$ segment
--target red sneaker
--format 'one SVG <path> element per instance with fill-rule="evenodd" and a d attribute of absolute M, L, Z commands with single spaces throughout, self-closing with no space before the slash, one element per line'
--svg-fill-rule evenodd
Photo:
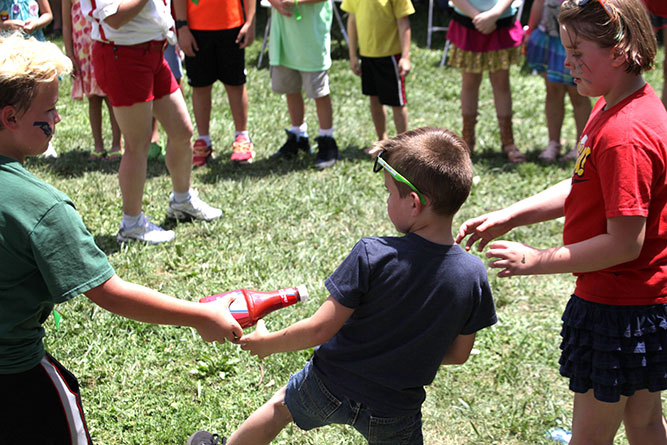
<path fill-rule="evenodd" d="M 230 159 L 233 162 L 237 162 L 243 164 L 252 163 L 255 155 L 253 143 L 244 135 L 238 135 L 233 143 L 233 152 Z"/>
<path fill-rule="evenodd" d="M 207 145 L 203 139 L 197 139 L 193 146 L 193 160 L 192 162 L 194 166 L 201 167 L 205 166 L 212 155 L 213 150 L 211 145 Z"/>

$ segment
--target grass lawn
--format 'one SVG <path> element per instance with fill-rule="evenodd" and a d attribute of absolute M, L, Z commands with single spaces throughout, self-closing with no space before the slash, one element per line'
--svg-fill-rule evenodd
<path fill-rule="evenodd" d="M 289 122 L 284 98 L 271 92 L 266 58 L 261 69 L 256 69 L 267 10 L 260 9 L 256 41 L 246 54 L 250 103 L 249 126 L 258 157 L 253 165 L 235 166 L 228 163 L 234 128 L 222 85 L 216 84 L 211 131 L 218 158 L 210 167 L 194 170 L 193 181 L 202 198 L 224 210 L 223 219 L 210 223 L 176 224 L 164 220 L 171 183 L 163 163 L 150 162 L 143 204 L 146 214 L 178 232 L 172 244 L 151 247 L 138 244 L 119 246 L 114 242 L 122 212 L 117 176 L 118 163 L 88 162 L 88 150 L 93 148 L 85 103 L 70 100 L 71 80 L 63 79 L 59 107 L 62 118 L 53 141 L 60 155 L 56 162 L 38 158 L 27 161 L 28 169 L 71 196 L 93 236 L 121 277 L 187 300 L 242 287 L 267 290 L 306 283 L 312 300 L 267 316 L 268 329 L 278 329 L 313 313 L 328 295 L 322 283 L 362 236 L 396 234 L 386 214 L 385 194 L 381 177 L 372 173 L 372 162 L 362 152 L 376 138 L 366 100 L 360 93 L 360 82 L 349 69 L 346 49 L 334 24 L 333 65 L 330 71 L 336 137 L 343 158 L 332 168 L 321 172 L 312 168 L 312 157 L 289 162 L 273 162 L 267 158 L 284 142 L 284 130 Z M 199 428 L 229 434 L 309 360 L 312 350 L 276 355 L 261 362 L 233 345 L 206 344 L 193 329 L 145 325 L 100 310 L 83 296 L 57 307 L 64 319 L 58 330 L 52 320 L 47 321 L 47 348 L 79 377 L 88 422 L 96 444 L 184 444 L 190 433 Z M 494 270 L 488 270 L 500 323 L 477 334 L 476 353 L 464 366 L 443 367 L 429 390 L 423 409 L 425 441 L 431 444 L 547 444 L 544 434 L 549 427 L 570 425 L 572 395 L 558 372 L 560 316 L 575 281 L 567 275 L 498 279 Z M 536 157 L 547 142 L 543 103 L 545 92 L 542 78 L 513 67 L 511 71 L 516 143 L 528 156 L 528 163 L 510 166 L 502 156 L 489 81 L 485 79 L 481 91 L 477 149 L 472 158 L 478 180 L 469 199 L 455 219 L 455 228 L 467 218 L 509 204 L 568 177 L 573 164 L 540 165 Z M 438 67 L 444 42 L 443 33 L 434 35 L 433 49 L 426 49 L 426 7 L 422 2 L 413 20 L 412 69 L 407 86 L 411 128 L 432 124 L 460 132 L 460 72 Z M 276 439 L 275 444 L 364 444 L 362 437 L 347 427 L 333 426 L 306 433 L 291 425 Z M 562 220 L 536 226 L 517 229 L 506 236 L 541 248 L 561 243 Z M 569 106 L 562 134 L 570 147 L 574 144 L 574 125 Z M 645 75 L 656 90 L 662 87 L 662 48 L 657 69 Z M 311 136 L 318 128 L 313 101 L 306 103 Z M 621 431 L 615 443 L 626 443 Z M 186 87 L 189 104 L 192 90 Z M 106 143 L 112 138 L 106 128 Z"/>

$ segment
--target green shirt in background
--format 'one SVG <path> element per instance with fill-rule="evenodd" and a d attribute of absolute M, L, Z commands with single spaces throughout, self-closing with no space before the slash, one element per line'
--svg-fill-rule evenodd
<path fill-rule="evenodd" d="M 272 8 L 269 48 L 270 65 L 278 65 L 300 71 L 315 72 L 328 70 L 331 66 L 330 45 L 330 32 L 333 16 L 332 3 L 328 0 L 316 3 L 308 4 L 299 3 L 296 8 L 302 20 L 297 20 L 296 12 L 290 17 L 284 16 Z"/>
<path fill-rule="evenodd" d="M 29 370 L 38 364 L 45 352 L 43 340 L 45 333 L 42 325 L 51 313 L 55 304 L 61 303 L 102 284 L 114 275 L 114 271 L 106 256 L 96 245 L 93 238 L 84 225 L 71 200 L 63 193 L 28 172 L 20 162 L 0 155 L 0 374 L 18 373 Z"/>

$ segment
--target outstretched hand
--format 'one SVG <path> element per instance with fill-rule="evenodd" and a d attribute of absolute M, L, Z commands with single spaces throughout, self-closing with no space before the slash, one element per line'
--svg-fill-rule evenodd
<path fill-rule="evenodd" d="M 216 341 L 222 344 L 227 340 L 236 344 L 243 334 L 242 328 L 229 311 L 229 306 L 234 300 L 236 296 L 228 295 L 220 299 L 209 303 L 202 304 L 207 314 L 203 322 L 195 326 L 202 339 L 208 342 Z"/>
<path fill-rule="evenodd" d="M 265 338 L 269 332 L 264 321 L 260 319 L 257 324 L 254 332 L 246 336 L 243 336 L 239 341 L 241 349 L 249 351 L 251 355 L 255 355 L 259 358 L 262 359 L 271 354 L 272 352 L 266 345 Z"/>
<path fill-rule="evenodd" d="M 476 217 L 469 219 L 462 224 L 456 238 L 456 243 L 461 243 L 467 235 L 469 237 L 464 247 L 467 251 L 473 246 L 475 242 L 479 241 L 477 248 L 480 252 L 492 240 L 509 232 L 513 227 L 510 223 L 510 216 L 507 211 L 503 209 Z"/>
<path fill-rule="evenodd" d="M 489 244 L 489 249 L 486 253 L 487 258 L 498 258 L 488 264 L 490 267 L 502 269 L 498 272 L 498 277 L 509 277 L 519 275 L 527 275 L 535 273 L 535 269 L 538 264 L 539 250 L 529 246 L 520 243 L 505 241 L 497 241 Z"/>

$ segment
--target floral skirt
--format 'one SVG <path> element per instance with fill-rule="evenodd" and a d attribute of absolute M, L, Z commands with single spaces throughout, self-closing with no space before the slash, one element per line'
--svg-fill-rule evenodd
<path fill-rule="evenodd" d="M 560 366 L 560 374 L 570 379 L 570 389 L 580 394 L 592 389 L 596 399 L 605 402 L 614 403 L 619 401 L 621 396 L 631 396 L 638 390 L 648 389 L 653 392 L 667 389 L 667 304 L 632 306 L 613 306 L 590 302 L 573 295 L 569 301 L 562 317 L 563 321 Z"/>

